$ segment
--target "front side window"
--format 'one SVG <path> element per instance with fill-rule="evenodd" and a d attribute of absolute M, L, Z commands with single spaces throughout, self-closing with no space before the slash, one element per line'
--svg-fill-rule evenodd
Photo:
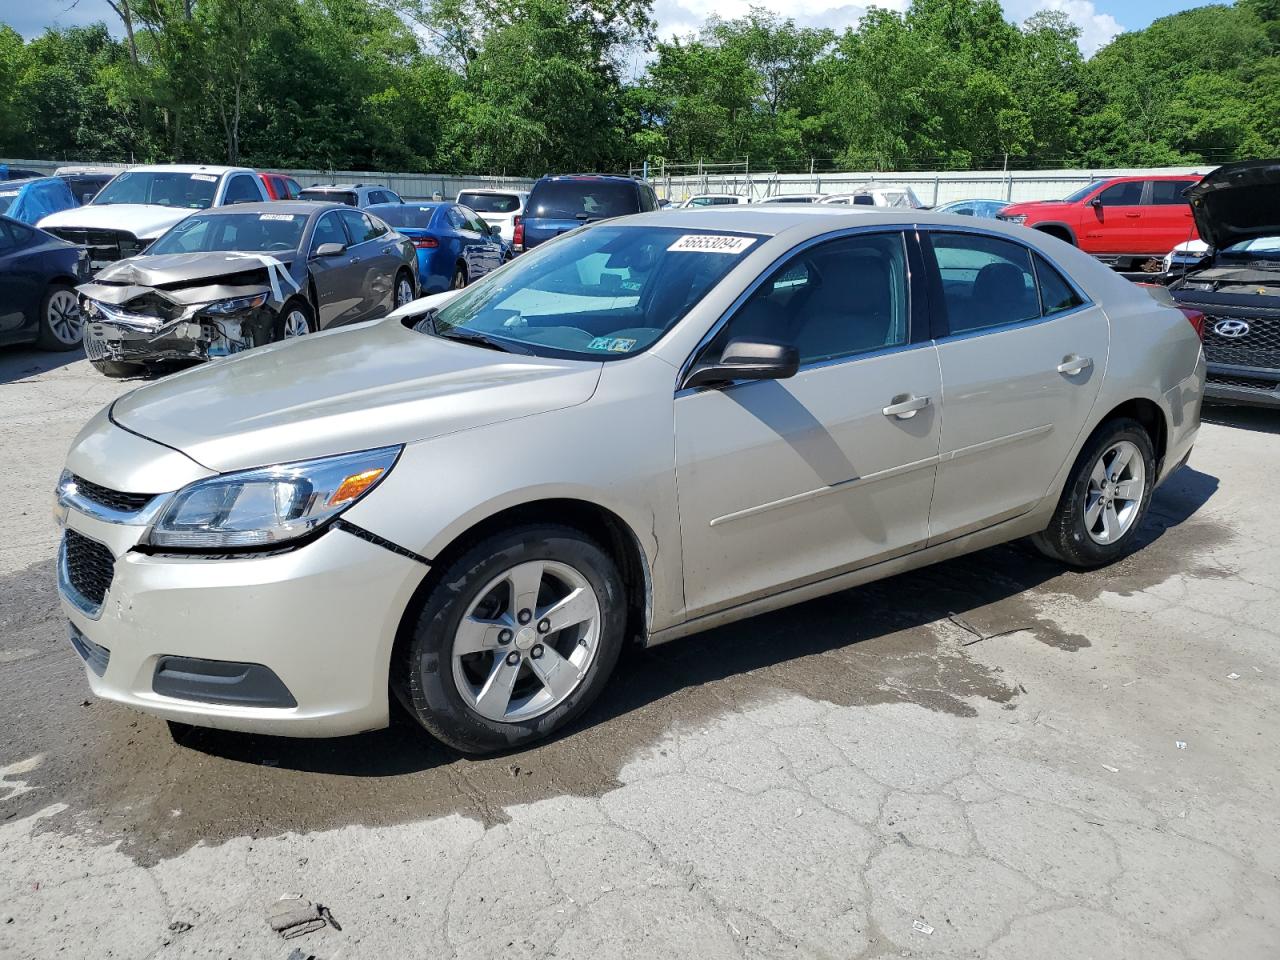
<path fill-rule="evenodd" d="M 942 284 L 943 300 L 950 332 L 956 334 L 1038 318 L 1041 312 L 1029 249 L 1016 243 L 988 235 L 935 233 L 931 235 L 933 251 Z"/>
<path fill-rule="evenodd" d="M 361 212 L 355 209 L 338 211 L 338 215 L 343 221 L 350 238 L 351 245 L 357 245 L 373 238 L 371 234 L 371 224 Z"/>
<path fill-rule="evenodd" d="M 847 237 L 829 241 L 799 253 L 776 269 L 739 309 L 708 349 L 707 359 L 716 358 L 732 339 L 775 341 L 796 346 L 802 365 L 861 354 L 907 343 L 909 335 L 909 309 L 907 264 L 903 234 L 895 232 Z"/>
<path fill-rule="evenodd" d="M 137 172 L 125 171 L 118 175 L 93 198 L 92 205 L 139 204 L 201 209 L 212 206 L 217 190 L 219 177 L 213 174 L 165 172 Z"/>
<path fill-rule="evenodd" d="M 326 213 L 320 217 L 313 232 L 311 246 L 313 253 L 321 244 L 336 243 L 344 247 L 348 246 L 350 242 L 337 213 Z"/>
<path fill-rule="evenodd" d="M 618 360 L 645 350 L 671 328 L 761 240 L 759 236 L 669 228 L 603 225 L 566 234 L 517 258 L 502 270 L 484 277 L 440 309 L 430 323 L 418 325 L 421 331 L 459 339 L 483 339 L 499 349 L 543 355 L 598 360 Z"/>
<path fill-rule="evenodd" d="M 250 213 L 191 215 L 172 228 L 147 248 L 147 255 L 153 255 L 224 251 L 283 252 L 297 250 L 308 218 L 301 214 Z"/>
<path fill-rule="evenodd" d="M 1135 206 L 1141 204 L 1144 184 L 1140 181 L 1130 181 L 1120 183 L 1108 188 L 1100 193 L 1098 197 L 1103 207 L 1114 206 Z"/>

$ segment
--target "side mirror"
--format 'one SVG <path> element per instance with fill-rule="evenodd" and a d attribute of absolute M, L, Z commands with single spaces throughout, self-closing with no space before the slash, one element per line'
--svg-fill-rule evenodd
<path fill-rule="evenodd" d="M 1093 198 L 1090 202 L 1090 206 L 1097 208 L 1101 208 L 1103 204 L 1100 196 Z"/>
<path fill-rule="evenodd" d="M 692 369 L 683 386 L 692 387 L 726 383 L 736 380 L 773 380 L 790 378 L 797 373 L 799 366 L 798 352 L 794 346 L 774 341 L 761 341 L 742 339 L 734 339 L 727 344 L 719 360 L 713 363 L 700 363 Z"/>
<path fill-rule="evenodd" d="M 339 256 L 346 252 L 346 245 L 334 242 L 327 242 L 319 245 L 313 253 L 313 257 L 318 258 L 323 258 Z"/>

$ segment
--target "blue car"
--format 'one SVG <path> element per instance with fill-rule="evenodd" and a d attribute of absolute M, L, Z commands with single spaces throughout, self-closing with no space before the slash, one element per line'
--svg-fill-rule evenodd
<path fill-rule="evenodd" d="M 88 255 L 84 248 L 58 239 L 43 231 L 5 216 L 0 216 L 0 344 L 34 341 L 43 349 L 63 351 L 78 348 L 82 341 L 81 317 L 74 286 L 87 281 L 90 276 Z"/>
<path fill-rule="evenodd" d="M 954 201 L 935 208 L 933 212 L 964 216 L 969 216 L 984 219 L 994 219 L 1001 210 L 1010 205 L 1009 201 L 982 199 L 971 199 Z"/>
<path fill-rule="evenodd" d="M 47 215 L 80 206 L 67 184 L 60 177 L 43 177 L 35 179 L 0 181 L 0 215 L 4 215 L 23 223 L 34 224 Z"/>
<path fill-rule="evenodd" d="M 511 257 L 510 247 L 498 234 L 496 227 L 489 227 L 475 212 L 464 206 L 449 202 L 371 204 L 366 209 L 411 240 L 417 252 L 421 294 L 426 295 L 461 288 L 496 268 Z"/>
<path fill-rule="evenodd" d="M 522 241 L 525 250 L 590 222 L 660 209 L 654 189 L 643 181 L 626 176 L 606 175 L 543 176 L 532 186 L 522 222 Z"/>

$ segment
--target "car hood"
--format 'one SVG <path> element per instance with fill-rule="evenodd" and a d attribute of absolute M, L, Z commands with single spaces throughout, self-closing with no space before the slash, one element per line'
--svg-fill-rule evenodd
<path fill-rule="evenodd" d="M 198 211 L 192 208 L 178 208 L 153 205 L 131 204 L 90 204 L 54 213 L 44 218 L 36 225 L 43 229 L 74 228 L 83 229 L 124 230 L 141 239 L 154 239 L 188 216 Z"/>
<path fill-rule="evenodd" d="M 1199 235 L 1216 251 L 1234 244 L 1259 237 L 1280 235 L 1280 159 L 1237 162 L 1223 165 L 1207 175 L 1187 192 Z"/>
<path fill-rule="evenodd" d="M 123 304 L 151 290 L 163 290 L 167 298 L 179 304 L 203 303 L 213 299 L 242 295 L 252 292 L 241 288 L 271 288 L 274 300 L 278 302 L 299 288 L 289 273 L 295 253 L 289 252 L 283 261 L 270 254 L 231 252 L 208 252 L 135 257 L 113 263 L 99 271 L 93 281 L 78 288 L 80 292 L 96 300 L 110 304 Z"/>
<path fill-rule="evenodd" d="M 1041 201 L 1026 201 L 1011 204 L 999 211 L 1000 217 L 1005 217 L 1050 211 L 1056 209 L 1063 209 L 1073 206 L 1060 200 L 1043 200 Z"/>
<path fill-rule="evenodd" d="M 599 362 L 551 359 L 509 354 L 413 332 L 397 318 L 389 318 L 262 347 L 180 373 L 137 389 L 116 401 L 111 417 L 124 428 L 178 450 L 208 468 L 222 472 L 415 441 L 581 404 L 593 395 L 603 365 Z"/>

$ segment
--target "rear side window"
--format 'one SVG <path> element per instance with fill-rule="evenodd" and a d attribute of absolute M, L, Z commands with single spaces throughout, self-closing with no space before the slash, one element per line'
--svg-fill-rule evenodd
<path fill-rule="evenodd" d="M 938 233 L 931 236 L 934 254 L 941 280 L 949 330 L 952 334 L 968 332 L 1039 318 L 1040 306 L 1029 250 L 1018 244 L 988 235 Z"/>
<path fill-rule="evenodd" d="M 1042 311 L 1046 317 L 1081 306 L 1084 301 L 1056 268 L 1051 265 L 1040 254 L 1034 254 L 1033 258 L 1039 287 Z"/>
<path fill-rule="evenodd" d="M 536 183 L 531 193 L 527 215 L 534 218 L 587 220 L 622 216 L 639 212 L 638 192 L 631 183 L 584 179 L 580 180 L 549 180 Z"/>
<path fill-rule="evenodd" d="M 1151 205 L 1186 205 L 1188 202 L 1183 193 L 1192 185 L 1193 181 L 1152 181 L 1152 188 L 1150 199 Z"/>
<path fill-rule="evenodd" d="M 1142 181 L 1129 181 L 1117 184 L 1102 191 L 1098 196 L 1102 206 L 1131 206 L 1141 204 L 1144 185 Z"/>

